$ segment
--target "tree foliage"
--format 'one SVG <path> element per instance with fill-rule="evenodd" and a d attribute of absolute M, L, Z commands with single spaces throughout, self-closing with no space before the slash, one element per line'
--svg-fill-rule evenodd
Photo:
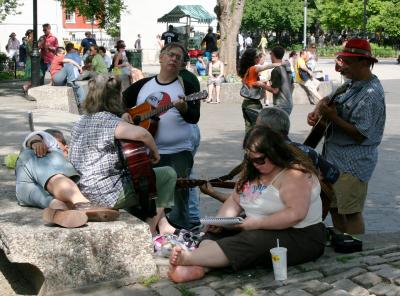
<path fill-rule="evenodd" d="M 7 15 L 14 14 L 18 13 L 17 8 L 22 5 L 18 3 L 20 1 L 16 0 L 0 0 L 0 22 L 4 20 L 5 19 Z"/>
<path fill-rule="evenodd" d="M 242 21 L 242 28 L 249 31 L 271 31 L 284 32 L 282 31 L 296 32 L 300 31 L 303 23 L 303 1 L 297 0 L 296 1 L 290 0 L 247 0 Z"/>
<path fill-rule="evenodd" d="M 120 16 L 122 11 L 126 10 L 126 5 L 124 4 L 124 0 L 60 0 L 62 4 L 65 8 L 67 12 L 73 12 L 77 11 L 81 15 L 90 20 L 97 20 L 99 27 L 107 30 L 114 31 L 120 21 Z"/>

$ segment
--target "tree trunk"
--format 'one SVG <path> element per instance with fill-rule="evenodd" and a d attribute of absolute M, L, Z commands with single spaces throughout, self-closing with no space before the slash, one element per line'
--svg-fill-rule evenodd
<path fill-rule="evenodd" d="M 236 60 L 237 46 L 237 37 L 241 24 L 245 2 L 245 0 L 217 0 L 217 5 L 215 8 L 215 12 L 217 16 L 219 22 L 220 28 L 221 40 L 220 57 L 226 66 L 225 69 L 225 75 L 230 74 L 236 74 L 237 72 Z"/>

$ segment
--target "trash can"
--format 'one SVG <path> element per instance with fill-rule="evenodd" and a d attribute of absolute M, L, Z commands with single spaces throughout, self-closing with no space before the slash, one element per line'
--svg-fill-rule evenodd
<path fill-rule="evenodd" d="M 130 64 L 135 68 L 142 70 L 142 50 L 140 49 L 132 49 L 130 50 L 126 50 L 126 52 L 127 58 Z"/>

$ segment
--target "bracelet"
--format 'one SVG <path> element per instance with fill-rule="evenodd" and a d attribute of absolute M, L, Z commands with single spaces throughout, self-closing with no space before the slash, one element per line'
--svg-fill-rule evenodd
<path fill-rule="evenodd" d="M 35 139 L 31 141 L 30 142 L 30 148 L 32 149 L 33 144 L 38 143 L 42 143 L 42 140 Z"/>

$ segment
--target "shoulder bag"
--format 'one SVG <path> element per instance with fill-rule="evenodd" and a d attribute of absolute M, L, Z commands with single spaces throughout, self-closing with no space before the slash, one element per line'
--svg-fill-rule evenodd
<path fill-rule="evenodd" d="M 265 95 L 265 92 L 263 88 L 255 87 L 248 87 L 243 80 L 242 85 L 242 86 L 240 90 L 240 95 L 246 99 L 259 100 L 263 99 Z M 245 77 L 248 75 L 248 71 L 247 70 Z M 242 79 L 245 80 L 245 79 L 246 78 Z"/>

